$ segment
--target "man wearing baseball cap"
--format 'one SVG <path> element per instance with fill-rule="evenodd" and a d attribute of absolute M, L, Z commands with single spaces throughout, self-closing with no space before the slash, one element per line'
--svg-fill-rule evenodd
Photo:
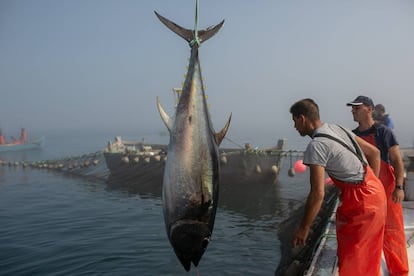
<path fill-rule="evenodd" d="M 383 246 L 383 251 L 387 266 L 389 275 L 408 275 L 409 270 L 404 227 L 402 204 L 404 197 L 403 180 L 404 182 L 404 167 L 398 142 L 395 135 L 391 129 L 381 124 L 376 124 L 373 118 L 374 103 L 371 98 L 364 96 L 358 96 L 354 101 L 347 103 L 347 106 L 352 106 L 352 112 L 354 120 L 360 125 L 352 131 L 358 136 L 375 146 L 381 151 L 381 162 L 379 178 L 384 186 L 387 198 L 387 213 Z"/>

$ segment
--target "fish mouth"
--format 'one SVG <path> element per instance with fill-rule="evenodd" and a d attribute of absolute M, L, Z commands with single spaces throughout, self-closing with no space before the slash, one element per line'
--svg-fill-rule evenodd
<path fill-rule="evenodd" d="M 191 263 L 197 266 L 209 243 L 211 235 L 211 232 L 209 228 L 208 223 L 202 222 L 195 220 L 179 220 L 174 223 L 171 227 L 170 232 L 170 240 L 176 254 L 178 258 L 186 270 L 189 271 L 191 267 Z"/>

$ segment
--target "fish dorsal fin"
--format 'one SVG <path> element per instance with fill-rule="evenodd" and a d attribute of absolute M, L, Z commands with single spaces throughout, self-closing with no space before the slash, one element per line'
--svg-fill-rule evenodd
<path fill-rule="evenodd" d="M 172 121 L 170 117 L 165 111 L 161 105 L 159 98 L 157 96 L 157 107 L 160 115 L 169 132 L 171 132 L 172 126 Z"/>
<path fill-rule="evenodd" d="M 225 125 L 220 132 L 216 133 L 215 132 L 215 137 L 217 145 L 220 145 L 226 134 L 230 125 L 232 114 L 230 114 L 229 118 L 226 123 Z"/>

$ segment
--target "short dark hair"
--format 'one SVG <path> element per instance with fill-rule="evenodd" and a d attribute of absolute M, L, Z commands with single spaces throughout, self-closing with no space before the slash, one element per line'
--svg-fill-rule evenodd
<path fill-rule="evenodd" d="M 377 110 L 381 111 L 385 113 L 385 109 L 384 105 L 380 104 L 378 104 L 375 106 L 375 110 Z"/>
<path fill-rule="evenodd" d="M 303 115 L 313 121 L 319 120 L 320 118 L 319 112 L 319 108 L 315 101 L 309 98 L 307 98 L 298 101 L 292 105 L 290 109 L 290 113 L 295 117 L 300 117 L 298 116 Z"/>

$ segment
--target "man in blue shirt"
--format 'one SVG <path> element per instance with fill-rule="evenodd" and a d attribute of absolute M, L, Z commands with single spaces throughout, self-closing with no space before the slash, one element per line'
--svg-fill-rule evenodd
<path fill-rule="evenodd" d="M 393 121 L 389 115 L 385 113 L 385 109 L 384 105 L 380 104 L 377 104 L 374 108 L 373 117 L 376 123 L 385 125 L 386 126 L 392 129 L 394 129 L 394 125 Z"/>
<path fill-rule="evenodd" d="M 381 154 L 381 161 L 379 178 L 384 186 L 387 197 L 387 215 L 384 236 L 383 250 L 389 274 L 390 275 L 397 275 L 408 276 L 408 269 L 409 271 L 403 217 L 403 212 L 401 203 L 404 198 L 403 182 L 404 180 L 404 167 L 398 142 L 395 135 L 392 130 L 384 125 L 375 122 L 373 116 L 374 104 L 371 98 L 364 96 L 360 96 L 346 105 L 352 106 L 352 112 L 354 120 L 358 123 L 358 127 L 353 130 L 355 134 L 379 149 Z"/>

